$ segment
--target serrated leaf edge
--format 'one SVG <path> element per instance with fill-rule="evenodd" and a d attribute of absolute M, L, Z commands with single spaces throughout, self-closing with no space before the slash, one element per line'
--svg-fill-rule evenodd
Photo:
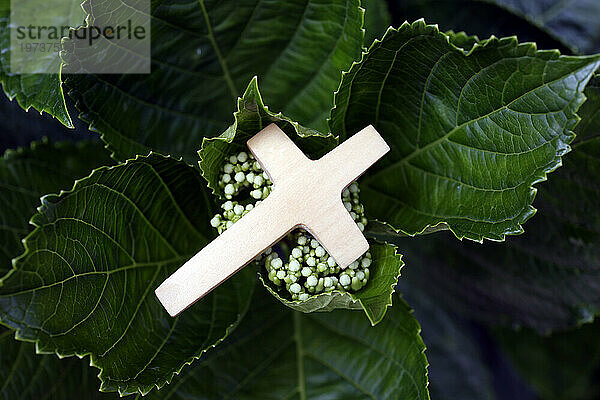
<path fill-rule="evenodd" d="M 293 126 L 296 134 L 299 138 L 317 137 L 339 139 L 330 133 L 323 134 L 311 128 L 307 128 L 302 126 L 297 122 L 279 112 L 277 113 L 270 111 L 268 106 L 264 104 L 259 88 L 258 81 L 258 76 L 253 76 L 242 96 L 237 98 L 237 110 L 233 112 L 234 119 L 234 123 L 218 136 L 210 138 L 203 138 L 201 149 L 197 152 L 200 159 L 198 163 L 200 168 L 202 177 L 206 180 L 208 186 L 211 190 L 213 195 L 220 199 L 224 198 L 220 192 L 218 187 L 215 187 L 206 176 L 207 171 L 203 167 L 203 160 L 204 162 L 203 152 L 207 146 L 214 142 L 232 143 L 235 138 L 238 125 L 238 117 L 244 106 L 244 100 L 251 99 L 255 99 L 257 107 L 271 117 L 279 121 L 288 123 Z"/>
<path fill-rule="evenodd" d="M 30 250 L 28 243 L 28 239 L 42 227 L 34 222 L 35 216 L 42 211 L 46 207 L 46 203 L 51 199 L 74 193 L 79 183 L 88 179 L 94 174 L 100 171 L 109 170 L 131 164 L 140 160 L 146 159 L 153 155 L 172 160 L 182 163 L 189 167 L 193 168 L 183 161 L 183 157 L 175 157 L 168 155 L 164 155 L 154 151 L 150 151 L 147 155 L 136 155 L 134 159 L 129 159 L 122 163 L 111 166 L 103 166 L 92 170 L 90 174 L 85 177 L 75 180 L 73 186 L 70 190 L 62 190 L 57 194 L 48 194 L 41 197 L 41 205 L 37 209 L 37 213 L 28 221 L 36 228 L 21 241 L 25 250 L 22 254 L 12 260 L 12 268 L 5 276 L 0 279 L 0 287 L 3 287 L 3 282 L 13 274 L 17 269 L 17 262 L 25 257 L 29 254 Z M 117 386 L 117 391 L 121 397 L 127 396 L 135 393 L 139 393 L 144 396 L 154 389 L 159 390 L 165 386 L 170 384 L 175 375 L 179 375 L 186 366 L 190 365 L 204 354 L 224 341 L 237 327 L 249 309 L 250 303 L 249 301 L 240 313 L 236 321 L 226 328 L 224 336 L 211 345 L 204 349 L 198 354 L 187 359 L 183 363 L 179 368 L 172 372 L 162 381 L 151 385 L 139 386 L 137 392 L 129 392 L 123 390 Z M 28 339 L 20 336 L 21 329 L 16 329 L 14 336 L 16 340 L 35 344 L 36 354 L 53 354 L 59 357 L 59 359 L 76 356 L 81 359 L 89 355 L 90 359 L 89 365 L 98 369 L 99 372 L 97 376 L 101 383 L 99 391 L 104 392 L 115 392 L 114 387 L 110 379 L 105 380 L 102 376 L 104 369 L 94 363 L 92 352 L 70 353 L 61 352 L 58 348 L 50 351 L 45 351 L 40 348 L 40 343 L 41 339 Z M 14 330 L 4 322 L 5 320 L 0 313 L 0 324 L 5 326 L 12 330 Z M 252 291 L 255 290 L 256 285 L 253 285 Z"/>
<path fill-rule="evenodd" d="M 402 259 L 403 255 L 398 252 L 398 247 L 395 245 L 390 243 L 386 243 L 382 245 L 392 247 L 394 251 L 394 256 L 399 257 L 399 263 L 397 273 L 395 276 L 395 282 L 390 286 L 391 290 L 384 311 L 381 316 L 375 319 L 367 310 L 362 300 L 356 297 L 355 293 L 343 292 L 337 289 L 332 290 L 331 292 L 323 293 L 316 295 L 310 296 L 309 299 L 329 298 L 334 293 L 339 295 L 344 298 L 349 298 L 349 304 L 359 304 L 373 327 L 383 320 L 388 308 L 392 306 L 393 297 L 397 283 L 401 275 L 401 271 L 405 264 Z M 263 277 L 262 268 L 258 268 L 257 273 L 260 281 L 267 290 L 278 300 L 283 304 L 291 308 L 295 311 L 303 312 L 304 311 L 297 310 L 294 306 L 299 306 L 303 304 L 303 301 L 295 300 L 289 300 L 282 297 L 277 293 Z M 312 313 L 310 312 L 304 312 L 305 313 Z M 318 310 L 313 312 L 319 312 Z"/>
<path fill-rule="evenodd" d="M 518 235 L 524 232 L 523 224 L 533 217 L 537 211 L 532 205 L 538 191 L 533 185 L 548 180 L 547 175 L 562 166 L 562 157 L 571 150 L 570 144 L 575 138 L 574 129 L 582 119 L 576 114 L 587 98 L 582 89 L 582 101 L 578 104 L 571 117 L 567 116 L 567 127 L 571 123 L 571 129 L 564 129 L 563 134 L 566 138 L 564 150 L 557 152 L 554 162 L 536 176 L 531 176 L 531 182 L 527 182 L 530 187 L 530 203 L 524 210 L 513 219 L 513 229 L 507 229 L 499 235 L 481 235 L 459 234 L 446 220 L 435 224 L 427 224 L 421 231 L 409 232 L 401 228 L 393 227 L 396 232 L 409 236 L 421 235 L 429 229 L 435 228 L 442 223 L 446 224 L 455 237 L 460 240 L 466 239 L 481 243 L 486 239 L 496 242 L 504 242 L 507 235 Z M 466 50 L 452 43 L 449 34 L 441 31 L 437 24 L 426 24 L 425 19 L 421 18 L 412 23 L 405 21 L 399 28 L 389 27 L 381 39 L 375 39 L 368 50 L 362 52 L 360 60 L 354 62 L 347 71 L 343 71 L 339 87 L 334 93 L 334 105 L 327 120 L 332 132 L 332 116 L 337 107 L 337 99 L 341 89 L 344 77 L 351 73 L 363 63 L 370 54 L 371 50 L 378 48 L 390 33 L 399 33 L 401 29 L 414 28 L 426 28 L 433 29 L 435 33 L 446 39 L 448 45 L 461 52 L 467 57 L 494 43 L 508 42 L 515 46 L 527 46 L 536 52 L 555 54 L 559 57 L 570 57 L 561 55 L 560 50 L 538 50 L 536 42 L 527 42 L 519 43 L 516 35 L 500 38 L 493 35 L 488 38 L 475 43 L 471 49 Z M 597 69 L 600 64 L 600 55 L 585 57 L 597 59 Z M 590 74 L 589 80 L 595 74 Z"/>

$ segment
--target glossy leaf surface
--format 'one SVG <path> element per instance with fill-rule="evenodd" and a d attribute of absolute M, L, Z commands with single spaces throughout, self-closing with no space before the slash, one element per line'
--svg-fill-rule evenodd
<path fill-rule="evenodd" d="M 374 44 L 358 63 L 345 75 L 332 112 L 331 128 L 344 138 L 372 123 L 389 143 L 392 150 L 382 161 L 375 165 L 361 181 L 365 206 L 368 214 L 408 234 L 414 234 L 445 222 L 458 238 L 503 240 L 505 235 L 522 233 L 521 225 L 535 213 L 532 203 L 536 193 L 532 185 L 545 179 L 547 173 L 557 169 L 573 138 L 572 130 L 578 120 L 575 113 L 584 100 L 583 89 L 600 63 L 600 57 L 565 57 L 554 51 L 538 51 L 532 43 L 518 44 L 515 38 L 485 40 L 467 51 L 450 44 L 449 37 L 421 20 L 388 32 L 382 41 Z"/>
<path fill-rule="evenodd" d="M 71 191 L 44 197 L 42 207 L 32 220 L 37 228 L 25 240 L 25 253 L 15 262 L 15 267 L 0 283 L 0 320 L 17 331 L 17 339 L 36 342 L 41 351 L 64 355 L 91 355 L 91 364 L 101 369 L 102 390 L 146 393 L 154 387 L 162 387 L 185 365 L 219 342 L 235 327 L 246 311 L 255 283 L 254 271 L 245 269 L 176 318 L 171 318 L 153 293 L 157 286 L 214 237 L 208 221 L 211 213 L 211 203 L 199 172 L 180 161 L 153 154 L 113 167 L 95 170 L 90 176 L 77 182 Z"/>

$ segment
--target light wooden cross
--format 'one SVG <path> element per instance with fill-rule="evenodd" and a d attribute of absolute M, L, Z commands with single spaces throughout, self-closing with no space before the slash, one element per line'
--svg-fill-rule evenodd
<path fill-rule="evenodd" d="M 343 204 L 341 198 L 341 192 L 391 149 L 372 126 L 366 127 L 318 160 L 309 160 L 276 124 L 270 124 L 247 142 L 248 147 L 273 182 L 273 189 L 269 196 L 205 247 L 159 286 L 155 292 L 160 301 L 171 316 L 176 316 L 230 277 L 297 227 L 301 227 L 310 232 L 333 258 L 341 268 L 345 268 L 368 250 L 368 242 Z"/>

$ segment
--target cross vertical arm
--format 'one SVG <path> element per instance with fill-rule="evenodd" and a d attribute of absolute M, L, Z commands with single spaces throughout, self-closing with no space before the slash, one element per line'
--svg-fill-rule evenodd
<path fill-rule="evenodd" d="M 307 228 L 311 234 L 315 237 L 324 248 L 334 259 L 340 268 L 344 269 L 361 256 L 369 249 L 369 244 L 348 211 L 344 206 L 340 198 L 338 197 L 327 203 L 322 215 L 305 216 L 306 222 Z M 327 216 L 325 219 L 323 215 Z"/>
<path fill-rule="evenodd" d="M 297 172 L 306 168 L 310 161 L 288 136 L 273 122 L 253 137 L 248 140 L 247 144 L 250 150 L 260 164 L 263 169 L 269 176 L 275 185 L 283 180 L 289 179 L 297 174 Z"/>

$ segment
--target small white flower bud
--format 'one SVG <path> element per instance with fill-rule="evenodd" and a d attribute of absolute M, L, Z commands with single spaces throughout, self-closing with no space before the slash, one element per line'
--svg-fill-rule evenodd
<path fill-rule="evenodd" d="M 278 269 L 282 267 L 283 265 L 283 261 L 280 259 L 282 258 L 276 257 L 278 258 L 274 258 L 271 262 L 271 266 L 275 269 Z"/>
<path fill-rule="evenodd" d="M 351 278 L 347 274 L 343 274 L 340 276 L 339 283 L 343 286 L 347 286 L 351 284 Z"/>
<path fill-rule="evenodd" d="M 259 189 L 258 189 L 251 191 L 250 194 L 254 199 L 261 199 L 262 197 L 262 191 Z"/>
<path fill-rule="evenodd" d="M 238 161 L 237 157 L 234 155 L 232 155 L 231 157 L 230 155 L 229 162 L 232 164 L 236 164 Z"/>
<path fill-rule="evenodd" d="M 297 260 L 293 259 L 289 262 L 289 270 L 292 272 L 296 272 L 300 270 L 301 265 Z"/>
<path fill-rule="evenodd" d="M 243 163 L 247 161 L 248 157 L 247 153 L 245 152 L 240 152 L 237 157 L 237 159 L 238 161 Z"/>
<path fill-rule="evenodd" d="M 227 174 L 231 174 L 233 172 L 234 168 L 232 164 L 226 163 L 224 166 L 224 172 Z"/>
<path fill-rule="evenodd" d="M 236 215 L 241 215 L 243 213 L 244 209 L 245 208 L 241 205 L 237 204 L 238 205 L 235 205 L 233 210 Z"/>
<path fill-rule="evenodd" d="M 318 246 L 315 250 L 315 255 L 318 257 L 323 257 L 325 254 L 325 250 L 320 246 Z"/>
<path fill-rule="evenodd" d="M 232 202 L 233 201 L 226 201 L 222 206 L 223 209 L 227 211 L 232 210 L 234 206 Z"/>
<path fill-rule="evenodd" d="M 230 182 L 231 182 L 231 175 L 227 174 L 224 174 L 222 178 L 222 181 L 226 184 Z"/>
<path fill-rule="evenodd" d="M 302 250 L 300 248 L 296 247 L 292 250 L 292 255 L 294 258 L 298 258 L 302 257 Z"/>
<path fill-rule="evenodd" d="M 243 172 L 240 172 L 236 173 L 234 179 L 237 180 L 235 181 L 240 183 L 243 182 L 245 179 L 245 174 Z"/>
<path fill-rule="evenodd" d="M 233 195 L 235 191 L 235 188 L 233 184 L 230 183 L 226 185 L 224 189 L 224 193 L 227 195 Z"/>
<path fill-rule="evenodd" d="M 298 300 L 303 301 L 304 301 L 308 300 L 309 296 L 309 294 L 307 293 L 303 293 L 298 296 Z"/>
<path fill-rule="evenodd" d="M 290 292 L 295 293 L 300 293 L 302 289 L 301 287 L 298 283 L 294 283 L 289 287 Z"/>
<path fill-rule="evenodd" d="M 318 281 L 317 277 L 313 276 L 315 275 L 310 275 L 309 277 L 308 275 L 307 281 L 306 281 L 308 285 L 309 286 L 313 287 L 317 285 Z"/>
<path fill-rule="evenodd" d="M 307 277 L 311 275 L 312 274 L 312 270 L 308 267 L 304 267 L 301 272 L 303 276 Z"/>

